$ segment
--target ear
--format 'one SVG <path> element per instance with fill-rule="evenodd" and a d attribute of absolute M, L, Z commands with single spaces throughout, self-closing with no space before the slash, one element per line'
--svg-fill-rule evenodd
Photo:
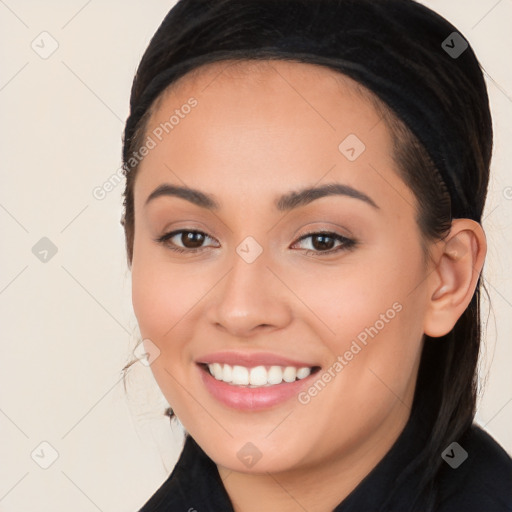
<path fill-rule="evenodd" d="M 432 337 L 440 337 L 450 332 L 462 314 L 468 306 L 474 293 L 479 276 L 483 266 L 487 250 L 487 246 L 485 234 L 480 224 L 470 219 L 454 219 L 448 236 L 438 243 L 434 255 L 435 267 L 427 279 L 428 303 L 426 309 L 424 321 L 424 333 Z"/>

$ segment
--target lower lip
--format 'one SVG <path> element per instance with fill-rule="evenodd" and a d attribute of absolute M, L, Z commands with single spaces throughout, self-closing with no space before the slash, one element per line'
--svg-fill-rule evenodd
<path fill-rule="evenodd" d="M 268 408 L 284 402 L 294 396 L 297 396 L 303 387 L 307 386 L 312 378 L 317 372 L 314 373 L 305 378 L 289 383 L 284 382 L 277 385 L 253 388 L 232 385 L 216 379 L 203 367 L 198 365 L 202 380 L 209 392 L 220 402 L 232 408 L 240 410 L 259 410 Z"/>

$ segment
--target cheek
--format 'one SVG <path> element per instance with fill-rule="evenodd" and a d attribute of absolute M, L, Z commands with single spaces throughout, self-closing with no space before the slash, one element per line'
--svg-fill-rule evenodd
<path fill-rule="evenodd" d="M 179 280 L 179 272 L 169 272 L 168 265 L 156 258 L 154 252 L 151 247 L 140 245 L 136 241 L 134 245 L 134 254 L 131 273 L 132 279 L 132 302 L 135 315 L 137 319 L 141 334 L 144 337 L 157 340 L 163 337 L 168 330 L 179 320 L 175 317 L 183 316 L 184 312 L 180 311 L 183 304 L 187 288 L 183 287 Z"/>
<path fill-rule="evenodd" d="M 376 257 L 376 251 L 368 250 L 366 254 L 356 255 L 346 265 L 342 264 L 337 268 L 333 266 L 322 275 L 318 275 L 313 278 L 309 277 L 295 281 L 305 286 L 300 290 L 301 297 L 308 297 L 308 304 L 330 329 L 332 335 L 345 340 L 354 337 L 376 323 L 379 331 L 393 323 L 398 316 L 397 309 L 401 309 L 414 298 L 412 291 L 415 287 L 414 283 L 419 284 L 422 278 L 421 269 L 414 254 L 397 253 L 391 244 L 387 246 L 381 246 Z"/>
<path fill-rule="evenodd" d="M 332 333 L 324 338 L 332 357 L 342 356 L 347 362 L 338 380 L 354 389 L 356 393 L 377 399 L 376 384 L 384 394 L 388 393 L 386 386 L 399 392 L 407 387 L 421 349 L 422 329 L 423 299 L 422 274 L 420 253 L 414 254 L 405 252 L 399 253 L 391 246 L 379 252 L 379 257 L 350 267 L 350 272 L 333 273 L 333 277 L 325 287 L 318 287 L 312 297 L 313 306 Z M 379 376 L 385 383 L 379 383 Z"/>
<path fill-rule="evenodd" d="M 141 333 L 144 338 L 159 338 L 166 324 L 168 330 L 171 319 L 165 313 L 168 309 L 172 300 L 172 288 L 168 288 L 162 279 L 157 279 L 154 269 L 142 264 L 136 263 L 134 257 L 134 264 L 132 267 L 132 300 L 134 312 L 136 316 Z"/>
<path fill-rule="evenodd" d="M 201 307 L 201 301 L 213 285 L 205 278 L 205 271 L 191 272 L 186 265 L 173 264 L 160 253 L 149 248 L 134 251 L 132 270 L 132 304 L 142 338 L 149 338 L 160 349 L 160 357 L 151 365 L 157 379 L 165 368 L 174 372 L 189 366 L 192 357 L 190 340 L 194 338 L 195 320 Z M 163 377 L 168 379 L 165 373 Z"/>
<path fill-rule="evenodd" d="M 188 288 L 184 287 L 185 283 L 179 272 L 169 272 L 169 265 L 164 266 L 158 262 L 134 258 L 134 263 L 132 267 L 132 303 L 142 339 L 148 339 L 158 347 L 159 355 L 151 364 L 151 370 L 161 390 L 169 403 L 175 405 L 184 400 L 181 387 L 177 383 L 187 381 L 186 370 L 190 365 L 191 356 L 188 349 L 187 341 L 190 337 L 189 326 L 186 321 L 186 316 L 194 302 L 198 302 L 196 297 L 187 297 L 186 290 L 190 288 L 190 279 L 186 279 Z"/>

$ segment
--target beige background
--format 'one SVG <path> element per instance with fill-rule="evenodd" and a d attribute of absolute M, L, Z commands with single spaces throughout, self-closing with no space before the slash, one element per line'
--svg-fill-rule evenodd
<path fill-rule="evenodd" d="M 138 362 L 129 376 L 128 396 L 123 390 L 120 371 L 131 355 L 138 333 L 130 297 L 130 277 L 125 260 L 123 231 L 120 225 L 122 182 L 99 201 L 92 191 L 116 175 L 121 163 L 121 134 L 128 111 L 129 92 L 134 71 L 152 35 L 174 2 L 159 0 L 66 0 L 0 0 L 0 153 L 1 157 L 0 222 L 2 246 L 0 253 L 1 360 L 0 387 L 0 512 L 29 511 L 119 512 L 139 509 L 167 476 L 178 456 L 183 433 L 178 426 L 172 429 L 161 413 L 164 403 L 148 369 Z M 484 223 L 490 246 L 484 274 L 493 306 L 489 316 L 485 305 L 486 347 L 482 360 L 482 377 L 488 376 L 476 419 L 512 454 L 512 324 L 512 171 L 512 77 L 510 65 L 512 4 L 510 0 L 431 0 L 423 2 L 452 21 L 472 44 L 487 73 L 496 133 L 496 142 L 489 196 Z M 31 249 L 43 237 L 49 238 L 59 251 L 44 264 Z M 51 56 L 43 54 L 59 44 Z"/>

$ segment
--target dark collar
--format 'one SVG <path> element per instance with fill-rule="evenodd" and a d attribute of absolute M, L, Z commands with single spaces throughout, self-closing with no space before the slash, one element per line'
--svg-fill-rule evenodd
<path fill-rule="evenodd" d="M 228 495 L 224 487 L 216 465 L 205 453 L 190 435 L 187 435 L 183 449 L 178 461 L 169 477 L 139 512 L 234 512 Z"/>
<path fill-rule="evenodd" d="M 404 429 L 392 447 L 376 466 L 332 512 L 410 512 L 414 503 L 414 511 L 429 509 L 425 503 L 416 503 L 420 480 L 425 469 L 418 464 L 418 455 L 425 446 L 430 434 L 429 424 L 421 413 L 413 411 Z M 446 476 L 441 482 L 441 502 L 446 504 L 436 508 L 440 512 L 497 510 L 511 510 L 512 497 L 509 488 L 509 480 L 512 475 L 512 460 L 492 438 L 474 425 L 466 438 L 465 447 L 470 453 L 468 461 L 455 471 L 447 467 L 443 469 Z M 139 512 L 233 512 L 233 508 L 218 471 L 216 464 L 209 458 L 192 437 L 188 434 L 180 458 L 169 477 Z"/>

